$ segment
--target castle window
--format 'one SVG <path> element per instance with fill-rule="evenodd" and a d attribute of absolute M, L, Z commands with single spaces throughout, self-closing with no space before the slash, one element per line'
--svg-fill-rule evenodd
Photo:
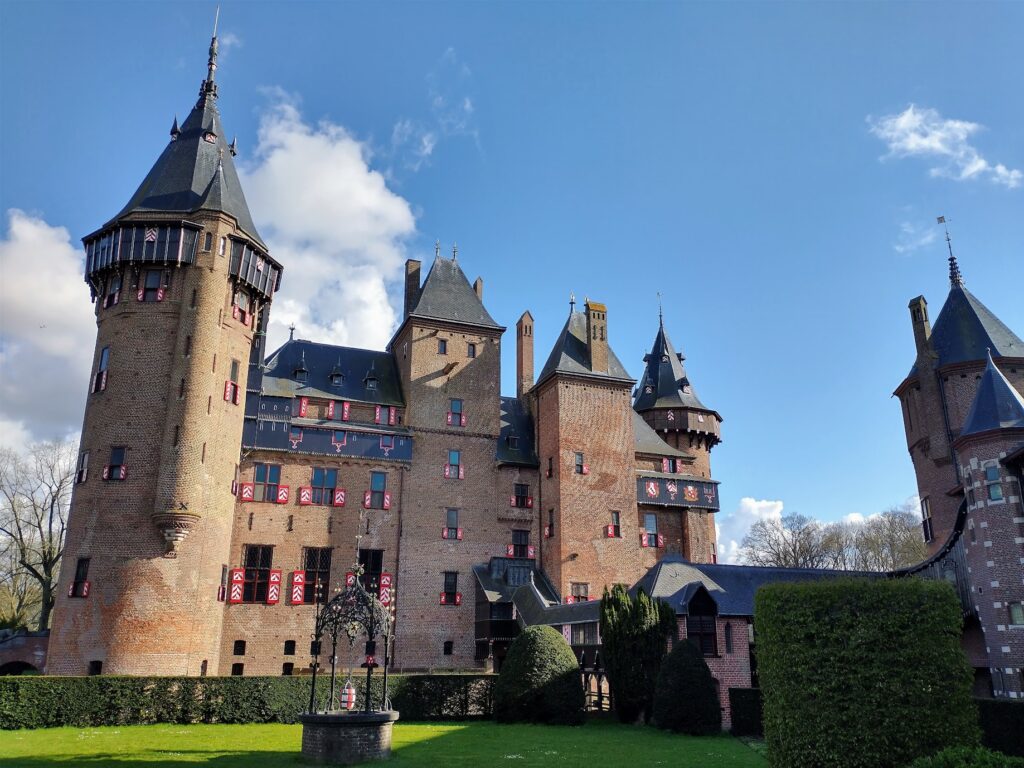
<path fill-rule="evenodd" d="M 260 502 L 264 501 L 273 503 L 277 503 L 281 469 L 280 465 L 275 465 L 256 463 L 254 467 L 254 501 Z"/>
<path fill-rule="evenodd" d="M 89 588 L 88 573 L 90 562 L 90 558 L 79 558 L 76 563 L 75 574 L 71 589 L 70 597 L 80 598 L 84 598 L 88 596 Z"/>
<path fill-rule="evenodd" d="M 717 608 L 712 598 L 703 592 L 698 592 L 690 601 L 686 623 L 688 641 L 694 644 L 706 658 L 718 656 L 716 622 Z"/>
<path fill-rule="evenodd" d="M 576 452 L 574 455 L 575 461 L 574 470 L 576 474 L 584 474 L 584 454 L 581 452 Z"/>
<path fill-rule="evenodd" d="M 162 272 L 158 269 L 146 269 L 143 274 L 143 283 L 141 288 L 139 289 L 137 298 L 141 301 L 146 302 L 151 302 L 162 301 L 164 297 L 164 291 L 162 285 Z"/>
<path fill-rule="evenodd" d="M 930 508 L 930 499 L 926 497 L 921 500 L 921 510 L 923 534 L 925 543 L 933 540 L 933 533 L 932 520 Z"/>
<path fill-rule="evenodd" d="M 88 451 L 82 451 L 79 456 L 76 471 L 75 480 L 76 484 L 83 483 L 87 480 L 88 470 L 88 460 L 89 456 Z"/>
<path fill-rule="evenodd" d="M 104 479 L 115 481 L 124 480 L 126 475 L 126 467 L 125 463 L 126 457 L 126 447 L 120 446 L 112 447 L 109 462 L 104 472 Z"/>
<path fill-rule="evenodd" d="M 464 426 L 465 422 L 465 418 L 463 410 L 463 400 L 459 399 L 450 399 L 450 408 L 447 420 L 447 424 L 451 426 Z"/>
<path fill-rule="evenodd" d="M 656 514 L 652 513 L 645 513 L 644 518 L 644 527 L 647 547 L 658 547 L 658 518 Z"/>
<path fill-rule="evenodd" d="M 246 651 L 246 640 L 235 640 L 233 643 L 233 655 L 239 656 L 240 655 L 245 655 Z"/>
<path fill-rule="evenodd" d="M 328 505 L 333 502 L 334 492 L 337 486 L 337 469 L 321 468 L 313 468 L 311 485 L 312 495 L 312 503 L 318 505 Z"/>
<path fill-rule="evenodd" d="M 611 524 L 614 538 L 618 538 L 621 537 L 621 525 L 620 512 L 616 511 L 611 511 Z"/>
<path fill-rule="evenodd" d="M 203 251 L 210 251 L 212 248 L 213 233 L 209 232 L 205 232 Z"/>
<path fill-rule="evenodd" d="M 449 540 L 458 540 L 459 518 L 459 510 L 455 508 L 448 508 L 446 511 L 446 538 Z"/>
<path fill-rule="evenodd" d="M 476 343 L 467 343 L 467 357 L 471 359 L 475 358 L 477 353 Z"/>
<path fill-rule="evenodd" d="M 231 676 L 243 676 L 244 670 L 244 663 L 233 663 L 231 667 Z"/>
<path fill-rule="evenodd" d="M 547 463 L 547 467 L 546 476 L 549 478 L 553 476 L 553 457 L 548 457 Z"/>
<path fill-rule="evenodd" d="M 443 641 L 443 655 L 453 655 L 453 641 Z"/>
<path fill-rule="evenodd" d="M 240 362 L 232 358 L 230 369 L 229 379 L 225 385 L 224 400 L 238 405 L 240 399 L 240 388 L 238 382 L 240 375 Z"/>
<path fill-rule="evenodd" d="M 1016 626 L 1024 626 L 1024 603 L 1012 603 L 1008 605 L 1009 615 L 1009 624 Z"/>
<path fill-rule="evenodd" d="M 119 302 L 120 293 L 122 286 L 122 277 L 120 272 L 115 272 L 108 277 L 106 294 L 103 305 L 105 309 L 115 305 Z"/>
<path fill-rule="evenodd" d="M 289 676 L 293 675 L 294 666 L 294 662 L 286 662 L 282 664 L 282 676 Z"/>
<path fill-rule="evenodd" d="M 998 466 L 994 464 L 990 464 L 985 467 L 985 481 L 988 493 L 988 499 L 996 501 L 1004 499 L 1000 479 Z"/>
<path fill-rule="evenodd" d="M 232 316 L 244 324 L 248 325 L 251 318 L 251 299 L 247 291 L 240 289 L 235 291 L 232 308 Z"/>
<path fill-rule="evenodd" d="M 519 440 L 518 436 L 513 435 L 509 435 L 506 439 L 507 445 L 510 450 L 519 450 Z"/>
<path fill-rule="evenodd" d="M 296 640 L 286 640 L 284 643 L 283 655 L 288 656 L 294 656 L 296 652 Z"/>
<path fill-rule="evenodd" d="M 219 241 L 218 251 L 218 255 L 224 256 L 226 252 L 227 238 L 222 236 Z"/>
<path fill-rule="evenodd" d="M 512 530 L 512 556 L 518 558 L 525 558 L 529 556 L 529 531 L 525 530 Z"/>
<path fill-rule="evenodd" d="M 365 590 L 372 595 L 379 597 L 380 583 L 380 578 L 383 568 L 383 550 L 377 549 L 359 549 L 358 554 L 359 565 L 364 569 L 361 578 L 361 582 Z"/>
<path fill-rule="evenodd" d="M 589 584 L 585 583 L 571 583 L 570 588 L 570 593 L 573 598 L 573 602 L 587 602 L 589 599 Z"/>
<path fill-rule="evenodd" d="M 96 676 L 101 674 L 102 670 L 103 662 L 100 660 L 90 660 L 88 668 L 88 676 Z"/>
<path fill-rule="evenodd" d="M 243 603 L 265 603 L 273 557 L 273 545 L 244 545 L 244 568 Z"/>
<path fill-rule="evenodd" d="M 514 483 L 514 487 L 515 507 L 522 508 L 526 508 L 529 502 L 528 501 L 530 493 L 529 484 Z"/>
<path fill-rule="evenodd" d="M 461 450 L 448 450 L 448 463 L 445 476 L 454 479 L 460 478 L 462 474 L 461 459 Z"/>
<path fill-rule="evenodd" d="M 92 393 L 97 393 L 105 390 L 107 379 L 107 372 L 109 365 L 110 351 L 110 347 L 107 346 L 102 349 L 100 354 L 96 373 L 93 380 Z"/>
<path fill-rule="evenodd" d="M 327 596 L 330 579 L 332 549 L 328 547 L 306 547 L 303 552 L 305 576 L 305 586 L 303 602 L 309 604 L 315 603 L 317 598 L 317 589 L 319 585 L 323 595 Z"/>
<path fill-rule="evenodd" d="M 438 339 L 438 355 L 447 355 L 447 340 L 443 339 Z"/>
<path fill-rule="evenodd" d="M 458 572 L 446 571 L 443 574 L 443 604 L 448 605 L 456 605 L 458 601 Z"/>
<path fill-rule="evenodd" d="M 725 652 L 731 655 L 734 651 L 733 646 L 733 632 L 731 623 L 727 622 L 724 629 Z"/>
<path fill-rule="evenodd" d="M 310 644 L 310 655 L 315 657 L 320 655 L 322 649 L 321 645 L 321 641 L 313 640 Z"/>
<path fill-rule="evenodd" d="M 371 485 L 370 489 L 371 493 L 370 508 L 375 509 L 383 509 L 386 491 L 387 475 L 385 472 L 371 472 Z"/>

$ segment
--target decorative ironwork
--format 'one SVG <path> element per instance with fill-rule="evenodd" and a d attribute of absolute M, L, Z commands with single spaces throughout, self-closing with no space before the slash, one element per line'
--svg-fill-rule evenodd
<path fill-rule="evenodd" d="M 339 638 L 347 638 L 350 648 L 360 636 L 365 637 L 365 662 L 361 665 L 367 669 L 363 711 L 371 712 L 371 681 L 373 669 L 377 666 L 377 638 L 382 636 L 384 648 L 382 711 L 390 708 L 388 693 L 388 669 L 394 632 L 394 623 L 391 609 L 364 588 L 362 581 L 362 567 L 356 567 L 347 582 L 329 602 L 323 603 L 323 584 L 318 581 L 315 588 L 317 610 L 313 639 L 313 660 L 309 712 L 316 713 L 316 679 L 324 640 L 330 640 L 330 690 L 325 711 L 335 711 L 337 651 Z"/>

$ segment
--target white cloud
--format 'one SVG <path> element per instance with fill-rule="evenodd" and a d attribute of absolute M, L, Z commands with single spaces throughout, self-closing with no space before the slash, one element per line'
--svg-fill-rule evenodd
<path fill-rule="evenodd" d="M 83 254 L 71 241 L 68 230 L 16 209 L 7 211 L 7 231 L 0 241 L 0 444 L 16 447 L 28 439 L 39 440 L 65 437 L 81 423 L 96 334 L 95 320 L 87 285 L 82 281 Z"/>
<path fill-rule="evenodd" d="M 910 221 L 905 221 L 900 224 L 900 231 L 896 242 L 892 245 L 896 252 L 902 254 L 908 254 L 934 243 L 937 239 L 937 233 L 934 226 L 923 226 Z"/>
<path fill-rule="evenodd" d="M 968 140 L 983 127 L 979 123 L 943 118 L 936 109 L 918 107 L 911 103 L 902 113 L 875 118 L 867 118 L 872 133 L 886 143 L 890 156 L 899 157 L 919 156 L 932 159 L 939 163 L 930 168 L 930 175 L 961 180 L 984 178 L 1010 188 L 1019 187 L 1024 176 L 1020 170 L 1010 169 L 1000 163 L 990 164 Z"/>
<path fill-rule="evenodd" d="M 716 526 L 718 549 L 718 561 L 722 563 L 740 563 L 739 552 L 743 538 L 755 522 L 762 519 L 781 520 L 784 505 L 781 500 L 757 500 L 750 497 L 743 497 L 735 511 L 728 513 L 717 513 L 716 518 Z"/>
<path fill-rule="evenodd" d="M 327 121 L 312 125 L 304 121 L 294 100 L 276 90 L 273 104 L 261 118 L 254 161 L 243 168 L 243 186 L 258 226 L 274 257 L 285 266 L 282 288 L 274 299 L 268 336 L 268 353 L 287 338 L 287 325 L 295 323 L 299 337 L 332 343 L 382 349 L 395 328 L 396 314 L 388 299 L 386 286 L 399 278 L 408 240 L 415 234 L 415 218 L 408 202 L 388 188 L 384 175 L 370 167 L 371 153 L 367 145 L 350 135 L 344 127 Z"/>
<path fill-rule="evenodd" d="M 221 55 L 229 54 L 232 49 L 242 47 L 243 43 L 242 39 L 236 33 L 227 32 L 218 35 L 218 50 Z"/>

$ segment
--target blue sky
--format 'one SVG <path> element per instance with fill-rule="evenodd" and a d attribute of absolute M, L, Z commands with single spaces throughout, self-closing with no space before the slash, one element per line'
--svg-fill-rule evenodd
<path fill-rule="evenodd" d="M 482 275 L 489 312 L 510 329 L 525 308 L 536 317 L 538 369 L 565 320 L 569 290 L 608 303 L 611 343 L 634 377 L 657 329 L 657 292 L 662 292 L 667 327 L 705 404 L 722 412 L 724 441 L 712 455 L 730 535 L 782 502 L 786 509 L 830 520 L 900 504 L 916 491 L 897 402 L 889 397 L 914 360 L 907 301 L 923 292 L 936 315 L 948 289 L 945 246 L 934 217 L 946 214 L 968 288 L 1019 334 L 1024 335 L 1024 187 L 1022 3 L 224 3 L 221 8 L 220 107 L 226 129 L 236 134 L 253 218 L 285 268 L 285 288 L 274 310 L 277 337 L 295 320 L 299 336 L 379 347 L 392 330 L 405 257 L 431 259 L 437 238 L 447 254 L 456 240 L 469 279 Z M 162 149 L 173 117 L 187 115 L 204 74 L 214 3 L 6 3 L 0 5 L 0 188 L 3 305 L 0 442 L 78 430 L 93 337 L 86 287 L 75 270 L 79 239 L 119 211 Z M 514 392 L 514 333 L 505 335 L 503 389 Z"/>

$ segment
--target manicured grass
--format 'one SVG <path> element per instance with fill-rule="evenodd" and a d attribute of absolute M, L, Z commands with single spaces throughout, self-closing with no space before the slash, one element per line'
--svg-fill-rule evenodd
<path fill-rule="evenodd" d="M 649 728 L 625 726 L 614 723 L 591 723 L 582 727 L 500 725 L 488 722 L 395 725 L 392 757 L 389 767 L 440 766 L 451 768 L 503 765 L 593 768 L 613 766 L 677 766 L 681 768 L 767 768 L 766 759 L 740 741 L 728 736 L 698 738 L 672 735 Z M 194 768 L 197 764 L 219 768 L 269 768 L 300 766 L 301 725 L 262 724 L 258 725 L 168 725 L 0 731 L 0 768 L 25 768 L 55 765 L 88 766 L 92 768 Z"/>

